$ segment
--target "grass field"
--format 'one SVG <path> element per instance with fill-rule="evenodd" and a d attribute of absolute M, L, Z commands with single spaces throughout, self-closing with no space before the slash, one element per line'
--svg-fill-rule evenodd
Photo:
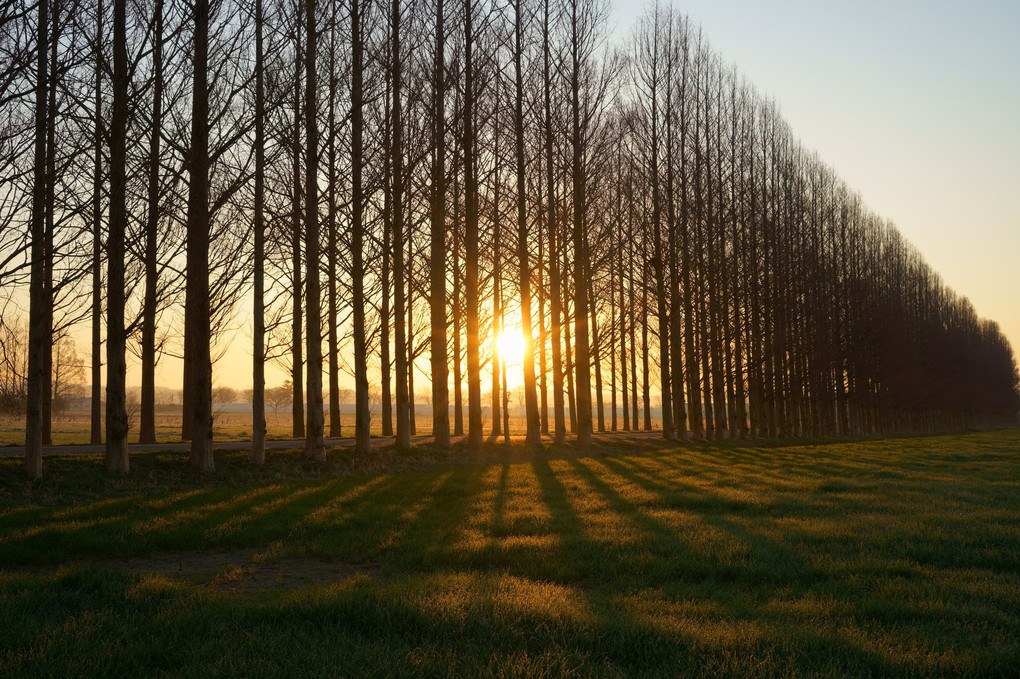
<path fill-rule="evenodd" d="M 424 446 L 405 456 L 381 450 L 389 467 L 413 470 L 374 476 L 336 449 L 325 466 L 297 461 L 290 453 L 275 453 L 264 468 L 253 468 L 238 454 L 218 454 L 216 473 L 207 478 L 185 471 L 184 454 L 134 454 L 128 479 L 107 478 L 96 458 L 47 456 L 44 480 L 26 481 L 17 458 L 0 461 L 0 675 L 14 677 L 75 676 L 496 676 L 545 677 L 692 676 L 1017 676 L 1020 655 L 1020 430 L 941 437 L 770 447 L 702 444 L 673 448 L 632 439 L 600 444 L 591 456 L 577 456 L 572 448 L 440 454 Z"/>

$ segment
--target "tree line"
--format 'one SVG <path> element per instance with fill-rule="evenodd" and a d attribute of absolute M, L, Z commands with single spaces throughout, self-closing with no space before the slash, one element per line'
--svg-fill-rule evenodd
<path fill-rule="evenodd" d="M 689 17 L 659 1 L 647 7 L 629 36 L 609 40 L 606 4 L 592 0 L 11 0 L 0 13 L 0 145 L 0 280 L 5 294 L 4 338 L 16 336 L 11 308 L 29 301 L 27 348 L 14 360 L 4 351 L 2 382 L 24 387 L 27 474 L 41 475 L 41 446 L 50 440 L 55 341 L 83 324 L 91 327 L 92 443 L 105 441 L 107 469 L 127 472 L 126 364 L 130 351 L 143 368 L 137 440 L 155 441 L 155 366 L 167 356 L 183 357 L 183 426 L 195 468 L 212 470 L 212 366 L 230 330 L 242 324 L 252 352 L 253 461 L 265 460 L 265 362 L 276 359 L 289 365 L 294 436 L 304 438 L 306 456 L 324 460 L 326 435 L 340 435 L 340 379 L 354 381 L 356 448 L 370 448 L 369 380 L 380 385 L 381 431 L 403 449 L 412 445 L 416 375 L 430 383 L 435 445 L 448 447 L 454 435 L 477 447 L 486 435 L 509 437 L 508 363 L 497 338 L 520 331 L 527 442 L 566 441 L 568 429 L 586 447 L 594 430 L 651 430 L 656 409 L 662 435 L 672 440 L 935 431 L 1016 421 L 1017 373 L 1011 347 L 995 323 L 979 318 L 968 301 L 950 290 L 910 244 L 795 136 L 775 104 L 724 61 Z M 483 409 L 483 378 L 491 402 Z"/>

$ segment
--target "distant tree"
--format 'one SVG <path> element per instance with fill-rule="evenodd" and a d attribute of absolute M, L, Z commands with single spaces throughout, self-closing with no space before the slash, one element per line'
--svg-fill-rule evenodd
<path fill-rule="evenodd" d="M 281 385 L 267 389 L 265 393 L 266 402 L 272 408 L 274 413 L 279 413 L 280 409 L 290 405 L 293 394 L 293 390 L 292 385 L 289 380 L 285 380 Z"/>
<path fill-rule="evenodd" d="M 228 404 L 237 402 L 239 397 L 238 391 L 234 388 L 223 385 L 217 385 L 212 388 L 212 399 L 214 403 L 224 404 Z"/>
<path fill-rule="evenodd" d="M 76 344 L 72 338 L 65 335 L 56 342 L 53 349 L 53 372 L 52 376 L 53 392 L 53 414 L 61 414 L 66 411 L 68 399 L 79 398 L 85 396 L 86 366 L 82 357 L 78 354 Z"/>

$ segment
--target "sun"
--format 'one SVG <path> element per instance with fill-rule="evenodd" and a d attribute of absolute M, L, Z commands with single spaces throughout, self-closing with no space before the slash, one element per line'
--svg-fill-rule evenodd
<path fill-rule="evenodd" d="M 522 363 L 525 349 L 525 342 L 520 328 L 508 328 L 500 333 L 497 341 L 497 345 L 501 360 L 505 361 L 508 365 L 518 365 Z"/>

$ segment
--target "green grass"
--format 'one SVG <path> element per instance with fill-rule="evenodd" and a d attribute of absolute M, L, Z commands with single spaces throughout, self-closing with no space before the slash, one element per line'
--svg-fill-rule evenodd
<path fill-rule="evenodd" d="M 532 451 L 491 446 L 479 453 L 444 455 L 423 447 L 405 456 L 379 451 L 388 466 L 412 471 L 370 475 L 370 464 L 338 449 L 324 466 L 298 462 L 288 453 L 273 454 L 264 468 L 251 467 L 238 455 L 217 455 L 218 472 L 206 478 L 186 471 L 182 455 L 134 455 L 128 479 L 108 479 L 95 458 L 47 456 L 43 481 L 24 480 L 17 457 L 0 463 L 0 676 L 77 676 L 662 676 L 1016 676 L 1020 650 L 1020 430 L 955 436 L 764 447 L 727 443 L 672 448 L 635 438 L 599 444 L 594 455 L 579 458 L 571 448 Z"/>

